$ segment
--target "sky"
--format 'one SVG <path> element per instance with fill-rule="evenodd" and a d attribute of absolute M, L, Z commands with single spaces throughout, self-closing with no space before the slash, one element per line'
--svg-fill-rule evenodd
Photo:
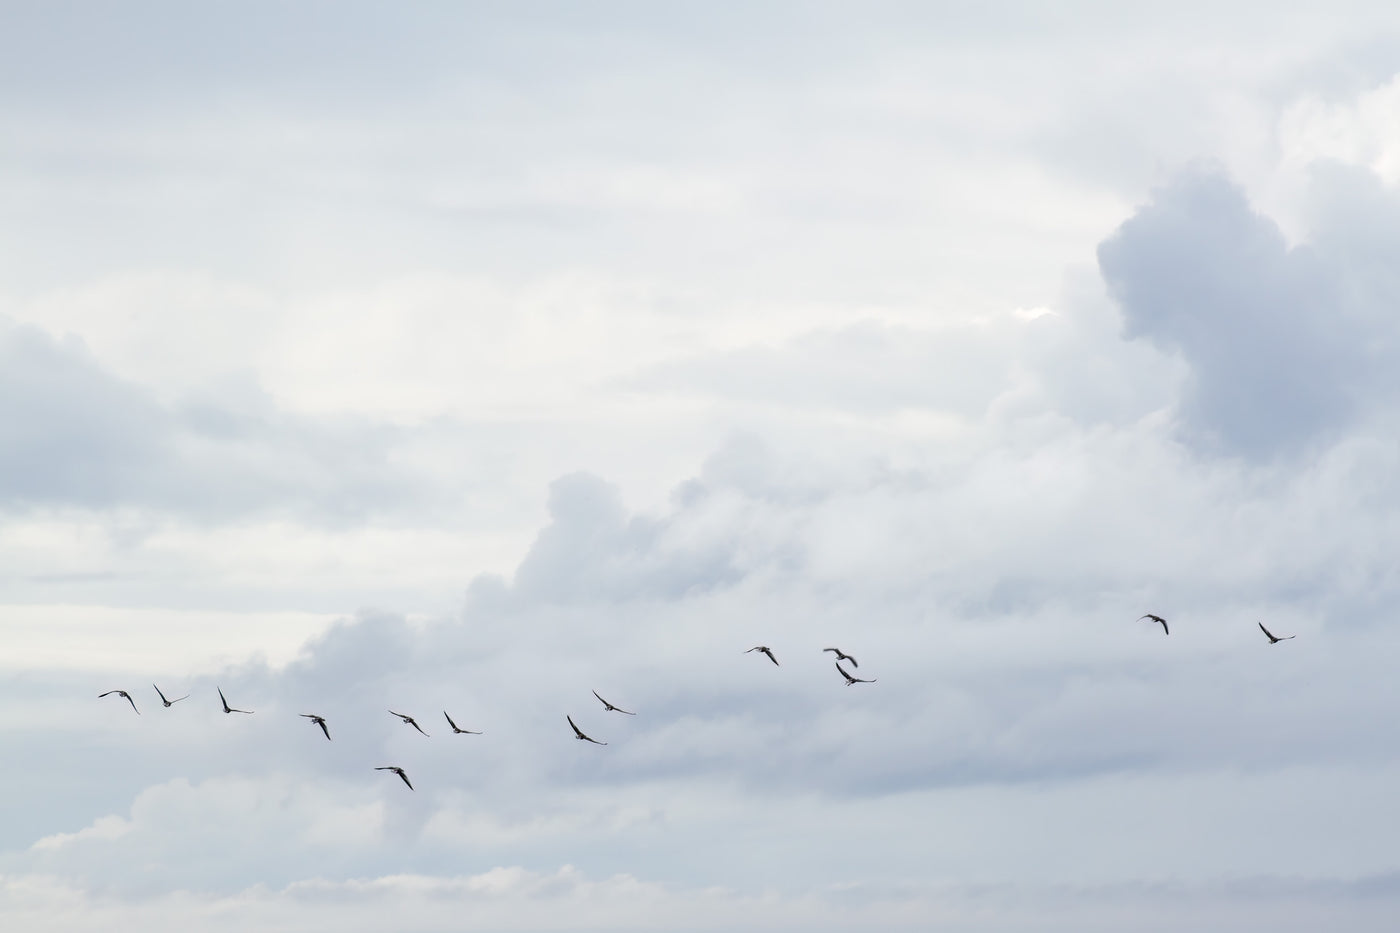
<path fill-rule="evenodd" d="M 1400 681 L 1400 571 L 1400 17 L 1391 4 L 1034 4 L 280 3 L 200 4 L 0 3 L 0 750 L 0 928 L 32 930 L 605 930 L 1389 931 L 1400 905 Z M 858 659 L 850 687 L 833 668 L 833 645 Z"/>

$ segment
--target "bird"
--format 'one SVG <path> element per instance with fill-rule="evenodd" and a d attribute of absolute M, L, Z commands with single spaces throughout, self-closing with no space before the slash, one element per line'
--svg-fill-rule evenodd
<path fill-rule="evenodd" d="M 1273 634 L 1259 622 L 1258 625 L 1261 630 L 1268 637 L 1270 644 L 1276 644 L 1281 641 L 1291 639 L 1296 637 L 1296 635 L 1280 636 L 1276 636 Z"/>
<path fill-rule="evenodd" d="M 222 702 L 223 708 L 223 712 L 227 714 L 237 712 L 237 713 L 252 714 L 253 711 L 244 710 L 230 707 L 220 688 L 216 686 Z"/>
<path fill-rule="evenodd" d="M 391 714 L 401 719 L 403 722 L 412 726 L 423 735 L 428 736 L 428 735 L 417 723 L 413 717 L 397 713 L 391 710 L 388 710 Z"/>
<path fill-rule="evenodd" d="M 110 690 L 99 695 L 99 699 L 112 694 L 116 694 L 128 700 L 135 712 L 139 715 L 139 709 L 137 709 L 129 693 L 123 690 Z"/>
<path fill-rule="evenodd" d="M 594 696 L 600 700 L 608 711 L 615 711 L 630 715 L 636 715 L 635 713 L 615 706 L 604 699 L 594 691 L 592 691 Z"/>
<path fill-rule="evenodd" d="M 846 686 L 850 686 L 856 683 L 874 683 L 878 679 L 871 679 L 867 680 L 854 677 L 841 667 L 839 660 L 835 666 L 839 673 L 845 678 Z"/>
<path fill-rule="evenodd" d="M 444 709 L 444 715 L 455 734 L 483 734 L 483 733 L 476 731 L 462 729 L 458 727 Z"/>
<path fill-rule="evenodd" d="M 320 727 L 328 741 L 331 740 L 325 719 L 319 715 L 313 714 L 298 714 L 311 720 Z"/>
<path fill-rule="evenodd" d="M 1138 622 L 1147 619 L 1159 624 L 1164 628 L 1164 633 L 1169 634 L 1169 631 L 1167 621 L 1161 617 L 1157 615 L 1149 613 L 1139 617 Z"/>
<path fill-rule="evenodd" d="M 750 653 L 754 651 L 758 651 L 766 655 L 775 665 L 779 665 L 779 664 L 772 652 L 767 646 L 756 646 L 743 653 Z"/>
<path fill-rule="evenodd" d="M 169 708 L 175 703 L 189 697 L 187 695 L 177 698 L 173 700 L 167 699 L 157 686 L 153 684 L 153 687 L 160 697 L 164 707 Z"/>
<path fill-rule="evenodd" d="M 412 792 L 414 789 L 402 768 L 397 766 L 377 766 L 373 769 L 378 770 L 392 771 L 398 775 Z"/>
<path fill-rule="evenodd" d="M 849 655 L 834 647 L 823 648 L 823 652 L 831 652 L 835 653 L 837 661 L 849 660 L 854 667 L 859 667 L 858 662 L 854 657 Z"/>
<path fill-rule="evenodd" d="M 570 717 L 566 713 L 566 718 L 576 735 L 577 739 L 600 745 L 607 745 L 608 743 L 604 742 L 600 742 L 588 736 L 580 730 Z"/>

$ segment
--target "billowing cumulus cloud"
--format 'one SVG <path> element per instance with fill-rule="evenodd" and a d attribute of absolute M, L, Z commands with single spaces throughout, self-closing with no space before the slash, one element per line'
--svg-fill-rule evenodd
<path fill-rule="evenodd" d="M 1099 263 L 1109 290 L 1122 310 L 1126 337 L 1148 341 L 1185 359 L 1191 372 L 1179 409 L 1186 438 L 1199 449 L 1261 459 L 1337 440 L 1379 391 L 1387 402 L 1393 396 L 1384 377 L 1395 365 L 1396 323 L 1387 311 L 1400 296 L 1390 264 L 1380 258 L 1396 242 L 1393 227 L 1394 208 L 1365 207 L 1340 179 L 1330 179 L 1324 190 L 1339 202 L 1324 209 L 1326 224 L 1308 243 L 1290 246 L 1278 226 L 1252 209 L 1243 191 L 1218 170 L 1200 168 L 1180 174 L 1098 248 Z M 1384 204 L 1391 199 L 1362 182 Z M 1345 238 L 1341 249 L 1331 240 Z"/>

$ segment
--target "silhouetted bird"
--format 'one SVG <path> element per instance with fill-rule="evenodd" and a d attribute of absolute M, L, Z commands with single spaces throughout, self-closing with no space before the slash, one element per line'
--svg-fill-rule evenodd
<path fill-rule="evenodd" d="M 188 698 L 188 695 L 183 696 L 172 700 L 167 699 L 157 686 L 153 684 L 153 687 L 159 695 L 164 707 L 169 708 L 175 703 L 181 700 Z"/>
<path fill-rule="evenodd" d="M 1159 624 L 1164 628 L 1164 633 L 1169 634 L 1168 624 L 1166 620 L 1159 616 L 1150 613 L 1139 617 L 1138 622 L 1147 619 Z"/>
<path fill-rule="evenodd" d="M 484 734 L 476 731 L 462 729 L 458 727 L 444 709 L 444 715 L 449 723 L 450 726 L 455 734 Z"/>
<path fill-rule="evenodd" d="M 399 718 L 405 723 L 410 725 L 425 736 L 428 735 L 417 723 L 413 717 L 397 713 L 391 710 L 388 710 L 391 714 Z"/>
<path fill-rule="evenodd" d="M 1291 639 L 1296 637 L 1296 635 L 1280 636 L 1276 636 L 1273 634 L 1259 622 L 1258 625 L 1262 632 L 1268 637 L 1270 644 L 1276 644 L 1281 641 Z"/>
<path fill-rule="evenodd" d="M 779 664 L 770 649 L 766 646 L 756 646 L 743 653 L 750 653 L 754 651 L 758 651 L 766 655 L 775 665 Z"/>
<path fill-rule="evenodd" d="M 605 742 L 600 742 L 588 736 L 579 729 L 569 715 L 565 716 L 576 735 L 577 739 L 601 745 L 609 744 Z"/>
<path fill-rule="evenodd" d="M 414 788 L 401 767 L 395 766 L 377 766 L 373 769 L 379 770 L 391 771 L 397 774 L 409 788 L 412 792 Z"/>
<path fill-rule="evenodd" d="M 139 715 L 139 709 L 137 709 L 129 693 L 123 690 L 111 690 L 98 695 L 100 699 L 109 695 L 116 694 L 127 699 L 134 711 Z"/>
<path fill-rule="evenodd" d="M 331 740 L 325 719 L 319 715 L 313 714 L 298 714 L 311 720 L 320 727 L 328 741 Z"/>
<path fill-rule="evenodd" d="M 592 691 L 594 696 L 600 700 L 608 711 L 615 711 L 631 715 L 635 715 L 635 713 L 615 706 L 604 699 L 594 691 Z"/>
<path fill-rule="evenodd" d="M 854 677 L 842 668 L 839 661 L 836 664 L 836 669 L 845 679 L 847 687 L 856 683 L 874 683 L 878 679 L 873 679 L 867 680 Z"/>
<path fill-rule="evenodd" d="M 849 655 L 834 647 L 823 648 L 823 652 L 831 652 L 835 653 L 837 661 L 849 660 L 854 667 L 858 667 L 858 662 L 854 657 Z"/>
<path fill-rule="evenodd" d="M 244 710 L 230 707 L 222 693 L 221 689 L 216 686 L 223 706 L 223 712 L 227 714 L 237 712 L 237 713 L 252 714 L 252 711 Z"/>

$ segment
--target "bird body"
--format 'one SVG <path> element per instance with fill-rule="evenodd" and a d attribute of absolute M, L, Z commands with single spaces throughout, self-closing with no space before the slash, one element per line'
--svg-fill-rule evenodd
<path fill-rule="evenodd" d="M 100 699 L 109 695 L 116 694 L 128 700 L 133 710 L 139 715 L 139 709 L 137 709 L 129 693 L 123 690 L 111 690 L 98 695 Z"/>
<path fill-rule="evenodd" d="M 331 740 L 325 718 L 316 714 L 298 714 L 311 720 L 320 727 L 328 741 Z"/>
<path fill-rule="evenodd" d="M 244 710 L 236 708 L 230 707 L 220 688 L 216 687 L 220 696 L 223 708 L 223 712 L 226 714 L 238 712 L 236 713 L 252 714 L 252 711 Z"/>
<path fill-rule="evenodd" d="M 835 666 L 839 673 L 845 678 L 846 686 L 850 686 L 856 683 L 874 683 L 878 679 L 870 679 L 868 680 L 854 677 L 841 667 L 839 660 Z"/>
<path fill-rule="evenodd" d="M 635 713 L 615 706 L 604 699 L 594 691 L 592 691 L 594 696 L 602 702 L 607 711 L 615 711 L 629 715 L 635 715 Z"/>
<path fill-rule="evenodd" d="M 397 766 L 377 766 L 373 769 L 378 770 L 392 771 L 398 775 L 412 792 L 414 789 L 402 768 Z"/>
<path fill-rule="evenodd" d="M 169 708 L 175 703 L 181 700 L 188 698 L 188 695 L 177 698 L 173 700 L 167 699 L 163 693 L 157 686 L 153 684 L 153 687 L 159 695 L 164 707 Z"/>
<path fill-rule="evenodd" d="M 1258 625 L 1261 630 L 1268 638 L 1270 644 L 1276 644 L 1281 641 L 1291 639 L 1296 637 L 1296 635 L 1276 636 L 1263 626 L 1261 621 Z"/>
<path fill-rule="evenodd" d="M 596 740 L 588 736 L 579 729 L 570 716 L 566 715 L 566 718 L 575 733 L 578 740 L 585 741 L 600 745 L 607 745 L 608 743 Z"/>
<path fill-rule="evenodd" d="M 425 736 L 429 736 L 419 725 L 413 717 L 402 714 L 389 710 L 391 714 L 399 718 L 405 723 L 410 725 Z"/>
<path fill-rule="evenodd" d="M 1140 618 L 1136 621 L 1149 620 L 1162 626 L 1165 634 L 1169 634 L 1169 631 L 1167 621 L 1163 618 L 1154 614 L 1149 613 L 1139 617 Z"/>
<path fill-rule="evenodd" d="M 772 652 L 767 646 L 763 646 L 759 645 L 749 649 L 744 653 L 750 653 L 755 651 L 759 651 L 768 657 L 773 664 L 780 666 Z"/>
<path fill-rule="evenodd" d="M 837 661 L 849 660 L 853 667 L 859 667 L 858 662 L 854 657 L 849 655 L 834 647 L 823 648 L 823 652 L 831 652 L 835 654 Z"/>
<path fill-rule="evenodd" d="M 483 733 L 477 731 L 467 730 L 458 727 L 444 709 L 444 715 L 450 726 L 455 734 L 474 734 L 479 735 Z"/>

